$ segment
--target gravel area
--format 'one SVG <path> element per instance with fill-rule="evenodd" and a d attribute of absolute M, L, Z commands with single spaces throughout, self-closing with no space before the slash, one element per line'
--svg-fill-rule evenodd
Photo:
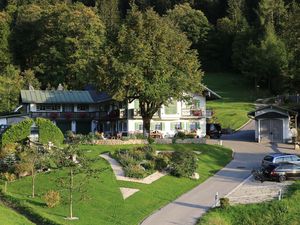
<path fill-rule="evenodd" d="M 229 199 L 231 204 L 242 204 L 257 203 L 271 200 L 277 198 L 278 198 L 280 189 L 281 190 L 284 199 L 284 194 L 286 191 L 288 186 L 292 184 L 294 182 L 292 181 L 286 181 L 282 183 L 279 183 L 275 181 L 266 181 L 262 183 L 261 182 L 256 180 L 251 176 L 247 179 L 231 192 L 227 196 Z"/>

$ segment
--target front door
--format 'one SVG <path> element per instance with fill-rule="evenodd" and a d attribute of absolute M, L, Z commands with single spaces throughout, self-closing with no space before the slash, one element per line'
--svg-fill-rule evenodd
<path fill-rule="evenodd" d="M 279 119 L 265 119 L 260 121 L 260 138 L 261 138 L 260 142 L 266 143 L 267 142 L 283 142 L 283 121 Z"/>

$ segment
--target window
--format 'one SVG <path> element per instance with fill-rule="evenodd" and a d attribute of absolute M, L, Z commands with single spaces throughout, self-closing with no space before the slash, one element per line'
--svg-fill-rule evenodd
<path fill-rule="evenodd" d="M 155 126 L 155 130 L 162 130 L 162 124 L 160 123 L 156 123 Z"/>
<path fill-rule="evenodd" d="M 166 106 L 165 107 L 165 114 L 176 114 L 177 112 L 177 102 L 175 101 L 176 102 L 172 102 L 170 103 Z"/>
<path fill-rule="evenodd" d="M 195 109 L 199 109 L 200 107 L 200 100 L 196 99 L 194 100 L 193 101 L 193 108 Z"/>
<path fill-rule="evenodd" d="M 89 110 L 89 106 L 85 104 L 80 104 L 78 105 L 77 106 L 77 111 L 88 111 Z"/>
<path fill-rule="evenodd" d="M 73 112 L 73 108 L 74 109 L 73 105 L 63 105 L 63 112 Z"/>
<path fill-rule="evenodd" d="M 60 111 L 60 105 L 50 104 L 38 104 L 37 107 L 37 111 Z"/>
<path fill-rule="evenodd" d="M 139 109 L 140 108 L 139 105 L 139 100 L 134 100 L 134 109 Z"/>
<path fill-rule="evenodd" d="M 143 123 L 141 122 L 135 122 L 135 129 L 136 131 L 140 131 L 143 130 Z"/>
<path fill-rule="evenodd" d="M 178 130 L 182 129 L 182 124 L 179 122 L 172 122 L 171 125 L 171 130 Z"/>

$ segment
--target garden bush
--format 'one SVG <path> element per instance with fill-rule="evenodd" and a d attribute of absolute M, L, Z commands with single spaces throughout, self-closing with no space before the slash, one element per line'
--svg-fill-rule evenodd
<path fill-rule="evenodd" d="M 44 195 L 44 199 L 46 203 L 49 208 L 52 208 L 56 206 L 60 203 L 60 196 L 59 192 L 51 190 L 49 191 Z"/>
<path fill-rule="evenodd" d="M 190 177 L 196 171 L 197 167 L 197 160 L 196 156 L 193 152 L 187 151 L 177 151 L 172 154 L 171 163 L 171 174 L 178 177 L 182 177 L 182 176 L 186 177 Z"/>
<path fill-rule="evenodd" d="M 5 145 L 24 141 L 30 134 L 30 129 L 33 123 L 33 120 L 31 119 L 27 119 L 15 124 L 14 124 L 5 131 L 2 136 L 2 146 L 6 146 Z"/>
<path fill-rule="evenodd" d="M 229 199 L 227 198 L 220 198 L 220 207 L 224 209 L 228 208 L 230 205 Z"/>
<path fill-rule="evenodd" d="M 39 142 L 46 144 L 49 142 L 51 142 L 59 146 L 63 143 L 64 139 L 64 137 L 60 129 L 48 119 L 41 118 L 37 118 L 35 122 L 39 129 Z"/>
<path fill-rule="evenodd" d="M 140 179 L 145 177 L 147 175 L 144 169 L 139 165 L 129 165 L 124 168 L 125 176 L 129 177 L 136 178 Z"/>
<path fill-rule="evenodd" d="M 159 170 L 160 171 L 161 171 L 167 168 L 170 162 L 170 159 L 167 157 L 163 155 L 158 155 L 155 160 L 155 169 Z"/>

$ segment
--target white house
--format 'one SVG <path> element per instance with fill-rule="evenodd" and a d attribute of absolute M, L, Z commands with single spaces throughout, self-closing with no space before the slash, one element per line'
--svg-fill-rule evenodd
<path fill-rule="evenodd" d="M 42 117 L 50 119 L 64 132 L 71 129 L 73 132 L 86 134 L 90 132 L 98 131 L 103 132 L 108 136 L 115 136 L 119 135 L 126 136 L 130 134 L 142 133 L 143 125 L 142 118 L 139 112 L 139 101 L 135 99 L 132 103 L 115 101 L 107 94 L 94 91 L 79 91 L 57 90 L 53 91 L 45 90 L 21 90 L 20 100 L 22 107 L 17 108 L 23 113 L 19 120 L 21 120 L 27 117 L 32 118 Z M 202 95 L 193 95 L 190 103 L 182 101 L 175 101 L 166 106 L 163 105 L 160 110 L 156 113 L 151 121 L 151 131 L 155 131 L 165 137 L 172 137 L 179 130 L 188 132 L 192 131 L 197 132 L 197 137 L 204 137 L 206 134 L 206 119 L 211 116 L 211 111 L 206 110 L 206 100 L 212 100 L 221 97 L 206 87 L 205 86 Z M 8 117 L 2 117 L 0 121 L 7 125 Z M 14 117 L 18 118 L 18 114 Z"/>
<path fill-rule="evenodd" d="M 206 133 L 206 120 L 211 117 L 212 113 L 211 110 L 206 110 L 206 99 L 211 100 L 219 98 L 221 97 L 209 89 L 204 87 L 203 95 L 193 95 L 190 103 L 182 101 L 174 101 L 166 106 L 164 104 L 153 117 L 151 121 L 150 130 L 160 133 L 164 137 L 171 137 L 179 131 L 196 132 L 198 137 L 205 137 Z M 124 135 L 142 133 L 143 131 L 143 123 L 142 118 L 139 112 L 139 101 L 135 100 L 130 103 L 122 103 L 106 98 L 105 100 L 99 99 L 100 107 L 100 116 L 97 128 L 107 134 L 121 133 Z"/>
<path fill-rule="evenodd" d="M 256 110 L 248 113 L 249 117 L 255 120 L 255 137 L 256 141 L 264 143 L 269 142 L 284 143 L 292 141 L 292 135 L 291 128 L 297 128 L 297 112 L 272 105 L 267 106 L 263 107 Z"/>

